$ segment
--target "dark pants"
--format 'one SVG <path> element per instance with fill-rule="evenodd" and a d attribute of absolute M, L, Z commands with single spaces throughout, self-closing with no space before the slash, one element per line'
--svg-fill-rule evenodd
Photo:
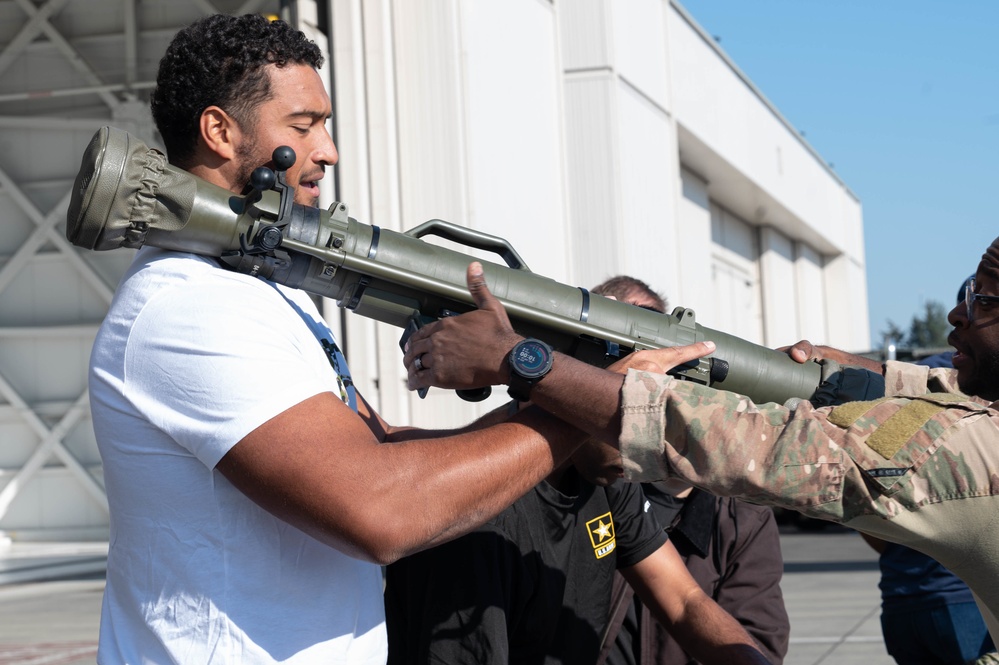
<path fill-rule="evenodd" d="M 975 603 L 967 602 L 940 606 L 932 609 L 912 610 L 893 609 L 882 613 L 881 620 L 883 634 L 887 650 L 899 665 L 963 665 L 995 649 L 984 622 Z"/>

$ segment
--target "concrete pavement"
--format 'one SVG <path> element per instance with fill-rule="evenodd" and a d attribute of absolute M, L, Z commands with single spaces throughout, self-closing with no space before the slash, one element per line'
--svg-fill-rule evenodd
<path fill-rule="evenodd" d="M 105 577 L 101 574 L 81 578 L 6 585 L 0 588 L 0 663 L 24 665 L 82 665 L 96 663 L 98 626 Z"/>
<path fill-rule="evenodd" d="M 791 644 L 785 665 L 895 665 L 886 653 L 880 635 L 876 556 L 854 532 L 833 525 L 823 531 L 805 532 L 792 527 L 782 527 L 782 546 L 785 563 L 785 574 L 782 586 L 791 622 Z M 71 579 L 0 585 L 0 664 L 37 665 L 81 665 L 95 662 L 100 606 L 104 583 L 103 574 L 75 574 Z M 89 559 L 94 553 L 88 550 L 82 557 Z"/>
<path fill-rule="evenodd" d="M 831 524 L 824 531 L 808 532 L 782 527 L 781 541 L 785 567 L 782 588 L 791 623 L 790 646 L 784 665 L 894 665 L 894 660 L 887 654 L 881 637 L 879 578 L 876 553 L 868 547 L 857 533 Z"/>

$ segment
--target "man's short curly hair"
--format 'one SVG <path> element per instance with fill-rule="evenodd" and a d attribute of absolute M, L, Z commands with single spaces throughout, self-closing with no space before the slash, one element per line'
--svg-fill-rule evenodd
<path fill-rule="evenodd" d="M 273 95 L 265 65 L 307 64 L 318 69 L 324 61 L 320 49 L 300 31 L 279 20 L 273 21 L 256 14 L 238 16 L 215 14 L 199 20 L 177 33 L 160 62 L 156 86 L 151 97 L 151 111 L 171 162 L 182 167 L 192 158 L 197 141 L 199 120 L 202 112 L 211 105 L 221 107 L 246 129 L 252 130 L 256 119 L 255 108 Z"/>

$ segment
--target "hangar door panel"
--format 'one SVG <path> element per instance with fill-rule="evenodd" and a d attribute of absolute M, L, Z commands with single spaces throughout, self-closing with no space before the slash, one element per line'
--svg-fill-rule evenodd
<path fill-rule="evenodd" d="M 762 327 L 758 270 L 758 250 L 755 228 L 712 201 L 710 205 L 712 245 L 712 273 L 714 304 L 712 310 L 716 316 L 716 320 L 703 322 L 708 327 L 732 334 L 758 344 L 762 342 Z"/>

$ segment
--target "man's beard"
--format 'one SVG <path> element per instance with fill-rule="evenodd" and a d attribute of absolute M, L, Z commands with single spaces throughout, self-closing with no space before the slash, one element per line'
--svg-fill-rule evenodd
<path fill-rule="evenodd" d="M 254 169 L 270 164 L 272 160 L 270 155 L 256 154 L 246 143 L 242 143 L 236 149 L 235 158 L 238 163 L 235 182 L 242 184 L 244 191 L 249 182 Z M 296 203 L 310 207 L 318 206 L 318 199 L 298 193 L 297 188 L 293 188 L 293 197 Z M 299 196 L 304 196 L 306 200 L 299 200 Z"/>
<path fill-rule="evenodd" d="M 245 188 L 249 184 L 251 175 L 256 168 L 266 165 L 270 161 L 269 157 L 259 156 L 255 155 L 246 141 L 238 145 L 236 149 L 235 157 L 239 165 L 238 168 L 235 182 L 240 184 Z"/>
<path fill-rule="evenodd" d="M 976 354 L 974 372 L 968 381 L 959 382 L 959 386 L 965 394 L 977 396 L 989 400 L 999 400 L 999 350 L 993 350 L 980 356 Z"/>

